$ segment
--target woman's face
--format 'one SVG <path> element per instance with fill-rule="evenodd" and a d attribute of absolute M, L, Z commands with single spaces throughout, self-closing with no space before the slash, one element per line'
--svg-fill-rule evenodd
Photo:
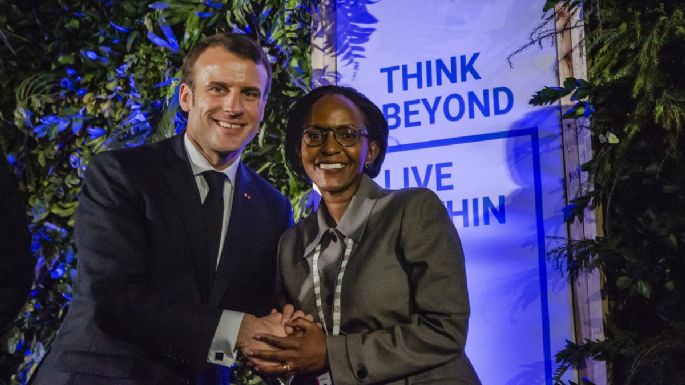
<path fill-rule="evenodd" d="M 360 136 L 354 145 L 342 146 L 335 138 L 332 132 L 326 130 L 336 130 L 340 139 L 345 143 L 343 136 L 343 130 L 365 130 L 365 120 L 362 113 L 353 102 L 340 94 L 330 94 L 322 97 L 313 104 L 309 117 L 305 121 L 305 130 L 303 138 L 310 129 L 315 134 L 324 134 L 322 144 L 318 146 L 312 146 L 305 143 L 304 138 L 301 144 L 301 158 L 304 169 L 308 176 L 318 187 L 324 200 L 337 198 L 350 199 L 356 191 L 361 181 L 365 163 L 373 162 L 378 154 L 379 150 L 378 144 L 374 141 L 370 141 L 366 136 Z"/>

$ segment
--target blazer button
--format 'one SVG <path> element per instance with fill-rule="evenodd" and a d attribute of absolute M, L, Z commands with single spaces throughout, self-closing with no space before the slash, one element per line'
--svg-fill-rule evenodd
<path fill-rule="evenodd" d="M 356 371 L 357 377 L 357 378 L 362 379 L 367 378 L 365 377 L 369 374 L 368 373 L 366 368 L 362 366 Z"/>

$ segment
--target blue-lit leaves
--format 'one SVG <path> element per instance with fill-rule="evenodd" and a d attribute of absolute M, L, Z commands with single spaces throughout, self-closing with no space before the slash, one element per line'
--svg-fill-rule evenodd
<path fill-rule="evenodd" d="M 59 279 L 63 277 L 65 272 L 64 264 L 63 263 L 59 263 L 56 267 L 51 270 L 50 275 L 53 280 L 55 280 Z"/>
<path fill-rule="evenodd" d="M 206 12 L 196 11 L 195 14 L 197 16 L 200 18 L 204 19 L 205 18 L 209 18 L 215 15 L 213 14 L 215 13 L 204 11 Z"/>
<path fill-rule="evenodd" d="M 65 90 L 72 91 L 76 88 L 75 87 L 72 81 L 67 77 L 63 77 L 60 82 L 60 86 Z"/>
<path fill-rule="evenodd" d="M 100 58 L 99 57 L 95 51 L 90 50 L 86 50 L 82 52 L 82 55 L 91 60 L 96 61 Z"/>
<path fill-rule="evenodd" d="M 121 77 L 125 77 L 127 76 L 128 64 L 126 63 L 124 63 L 115 68 L 115 70 L 116 76 Z"/>
<path fill-rule="evenodd" d="M 98 138 L 106 134 L 106 130 L 98 126 L 88 127 L 87 131 L 89 135 L 90 140 L 93 140 Z"/>
<path fill-rule="evenodd" d="M 51 139 L 55 138 L 57 134 L 61 133 L 63 131 L 68 127 L 70 122 L 69 118 L 67 118 L 55 115 L 46 115 L 39 119 L 40 123 L 33 128 L 34 135 L 38 138 L 46 138 Z"/>
<path fill-rule="evenodd" d="M 569 108 L 562 116 L 564 118 L 588 118 L 596 111 L 594 107 L 587 101 L 580 101 L 575 103 L 573 107 Z"/>
<path fill-rule="evenodd" d="M 223 8 L 224 6 L 224 4 L 220 2 L 216 1 L 212 1 L 206 0 L 202 2 L 208 7 L 219 10 Z"/>
<path fill-rule="evenodd" d="M 336 29 L 344 32 L 338 35 L 340 39 L 335 48 L 337 57 L 347 64 L 355 63 L 358 59 L 363 58 L 365 49 L 363 43 L 367 42 L 370 38 L 371 34 L 375 31 L 375 27 L 363 27 L 363 25 L 370 25 L 377 24 L 378 20 L 368 11 L 367 6 L 373 4 L 374 0 L 342 0 L 337 3 L 336 13 L 337 17 L 336 22 Z M 318 27 L 320 30 L 323 26 Z M 330 49 L 334 47 L 326 47 Z"/>
<path fill-rule="evenodd" d="M 171 28 L 168 24 L 162 23 L 160 27 L 166 39 L 161 38 L 152 31 L 148 31 L 147 36 L 150 41 L 155 44 L 159 46 L 170 50 L 176 53 L 180 52 L 180 47 L 178 42 Z"/>
<path fill-rule="evenodd" d="M 72 153 L 69 157 L 69 162 L 70 166 L 74 169 L 78 169 L 80 167 L 81 163 L 81 159 L 78 153 Z"/>
<path fill-rule="evenodd" d="M 187 116 L 179 109 L 175 115 L 174 118 L 174 123 L 176 135 L 181 133 L 185 130 L 187 123 Z"/>
<path fill-rule="evenodd" d="M 96 52 L 93 50 L 82 50 L 81 55 L 89 60 L 94 62 L 99 61 L 106 65 L 109 62 L 108 58 L 110 51 L 109 47 L 105 46 L 100 46 L 99 49 L 100 53 Z"/>
<path fill-rule="evenodd" d="M 155 88 L 165 87 L 171 85 L 174 79 L 172 77 L 168 77 L 167 79 L 154 85 Z"/>
<path fill-rule="evenodd" d="M 111 26 L 116 30 L 123 33 L 127 33 L 130 31 L 129 29 L 125 27 L 110 21 L 109 24 Z"/>
<path fill-rule="evenodd" d="M 169 8 L 169 4 L 165 2 L 161 1 L 159 1 L 148 5 L 149 8 L 157 10 L 162 10 L 167 9 Z"/>
<path fill-rule="evenodd" d="M 152 32 L 148 30 L 147 36 L 150 41 L 155 44 L 161 47 L 166 48 L 173 51 L 173 49 L 169 43 Z"/>
<path fill-rule="evenodd" d="M 83 107 L 79 112 L 65 116 L 51 115 L 46 115 L 39 118 L 39 124 L 35 125 L 32 130 L 35 137 L 40 138 L 45 138 L 50 140 L 54 139 L 68 128 L 71 126 L 71 133 L 78 136 L 82 130 L 85 118 L 83 114 L 84 111 Z M 58 144 L 57 149 L 62 148 Z"/>
<path fill-rule="evenodd" d="M 251 34 L 252 32 L 252 28 L 248 25 L 246 25 L 242 28 L 241 29 L 238 25 L 234 25 L 233 28 L 232 32 L 236 33 L 247 34 Z"/>
<path fill-rule="evenodd" d="M 18 105 L 17 109 L 21 115 L 24 125 L 29 128 L 33 128 L 33 126 L 32 119 L 34 114 L 33 113 L 30 109 L 19 106 Z"/>
<path fill-rule="evenodd" d="M 567 223 L 571 223 L 573 220 L 574 215 L 574 211 L 576 207 L 575 203 L 571 203 L 567 205 L 562 209 L 564 221 Z"/>
<path fill-rule="evenodd" d="M 181 49 L 180 48 L 179 44 L 171 28 L 168 24 L 162 23 L 160 26 L 165 36 L 167 41 L 172 48 L 173 52 L 177 52 Z"/>
<path fill-rule="evenodd" d="M 71 129 L 73 134 L 77 136 L 81 134 L 83 126 L 84 121 L 83 112 L 84 109 L 81 109 L 78 113 L 71 116 Z"/>
<path fill-rule="evenodd" d="M 265 7 L 260 16 L 260 19 L 267 19 L 271 13 L 272 12 L 272 8 L 268 7 Z"/>

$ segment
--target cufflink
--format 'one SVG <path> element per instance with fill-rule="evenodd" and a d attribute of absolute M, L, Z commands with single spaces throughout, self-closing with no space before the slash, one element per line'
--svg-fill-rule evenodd
<path fill-rule="evenodd" d="M 215 352 L 215 358 L 214 356 L 215 361 L 223 361 L 224 359 L 224 353 L 222 352 Z"/>

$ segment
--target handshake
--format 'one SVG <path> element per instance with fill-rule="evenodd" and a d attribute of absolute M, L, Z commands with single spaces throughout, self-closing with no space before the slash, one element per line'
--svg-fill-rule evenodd
<path fill-rule="evenodd" d="M 314 316 L 308 315 L 288 304 L 279 312 L 275 309 L 268 315 L 260 318 L 249 314 L 245 314 L 239 330 L 237 341 L 237 347 L 248 360 L 248 364 L 261 374 L 276 375 L 319 372 L 327 368 L 326 335 L 321 325 L 312 321 Z"/>

